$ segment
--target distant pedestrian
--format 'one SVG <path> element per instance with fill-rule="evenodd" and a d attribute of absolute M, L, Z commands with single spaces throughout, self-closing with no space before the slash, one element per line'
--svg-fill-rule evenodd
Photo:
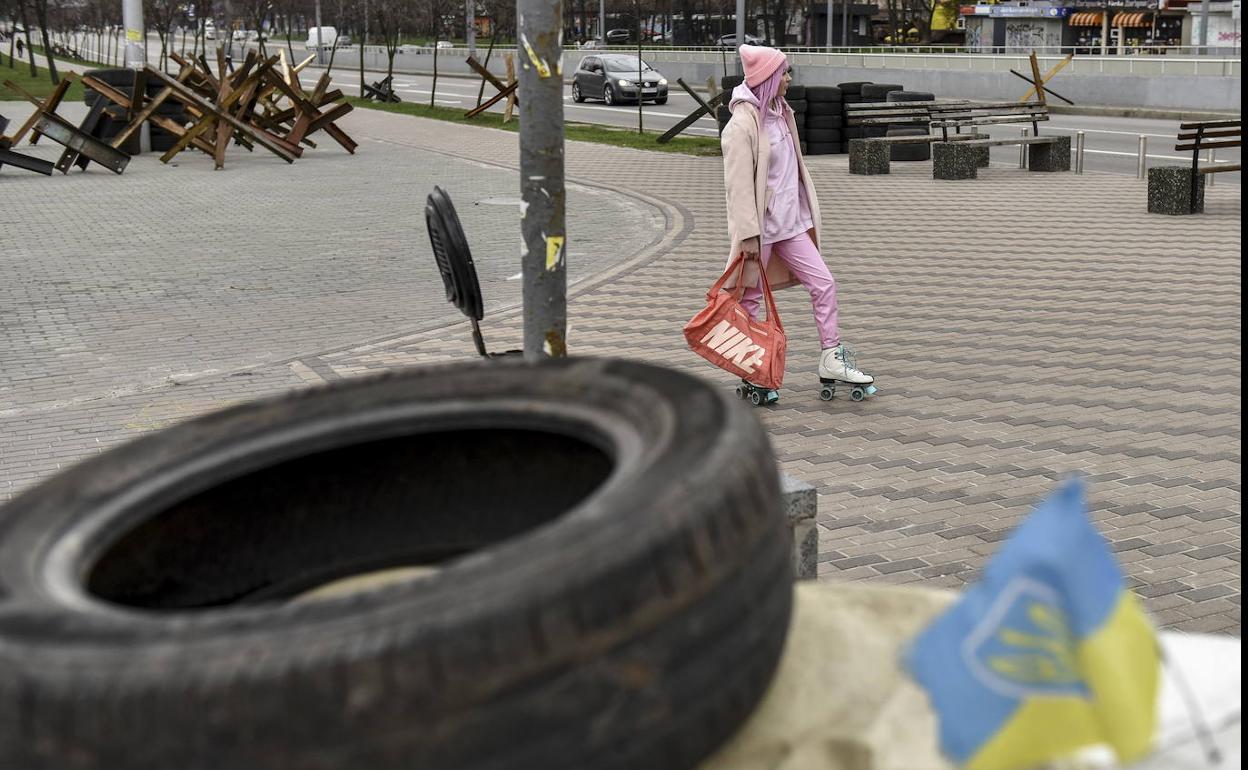
<path fill-rule="evenodd" d="M 773 290 L 802 283 L 810 294 L 823 348 L 817 374 L 824 383 L 840 382 L 869 387 L 874 378 L 853 367 L 839 336 L 836 283 L 820 253 L 820 213 L 813 183 L 797 145 L 794 115 L 785 98 L 793 74 L 784 53 L 771 47 L 743 45 L 739 48 L 746 80 L 733 91 L 730 102 L 732 116 L 722 135 L 729 231 L 732 243 L 731 259 L 744 252 L 747 260 L 741 279 L 746 286 L 741 304 L 756 319 L 762 294 L 758 273 L 760 262 Z M 774 390 L 766 395 L 768 404 L 778 399 Z"/>
<path fill-rule="evenodd" d="M 22 38 L 19 37 L 16 41 L 16 51 L 18 56 L 21 57 L 23 54 L 24 46 Z"/>

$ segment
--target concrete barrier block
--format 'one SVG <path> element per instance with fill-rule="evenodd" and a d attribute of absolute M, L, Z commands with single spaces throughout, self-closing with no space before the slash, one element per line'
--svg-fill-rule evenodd
<path fill-rule="evenodd" d="M 1028 170 L 1039 172 L 1061 172 L 1070 170 L 1071 146 L 1071 139 L 1069 135 L 1056 137 L 1054 142 L 1028 145 Z"/>
<path fill-rule="evenodd" d="M 988 147 L 969 146 L 964 142 L 935 142 L 933 146 L 933 178 L 944 180 L 955 180 L 976 179 L 979 165 L 979 150 L 987 151 Z"/>
<path fill-rule="evenodd" d="M 890 153 L 887 143 L 865 139 L 850 139 L 849 144 L 849 166 L 851 174 L 864 175 L 890 174 Z"/>
<path fill-rule="evenodd" d="M 1148 212 L 1169 215 L 1184 215 L 1203 212 L 1205 179 L 1203 175 L 1196 175 L 1195 196 L 1194 201 L 1192 195 L 1192 170 L 1190 166 L 1159 166 L 1148 169 Z"/>
<path fill-rule="evenodd" d="M 807 483 L 782 474 L 781 479 L 781 490 L 784 508 L 793 539 L 792 554 L 795 577 L 799 580 L 813 580 L 817 576 L 818 535 L 816 521 L 818 496 L 814 487 Z"/>

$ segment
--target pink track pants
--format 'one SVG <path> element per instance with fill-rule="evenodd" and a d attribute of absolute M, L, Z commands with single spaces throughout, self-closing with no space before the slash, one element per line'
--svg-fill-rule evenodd
<path fill-rule="evenodd" d="M 808 233 L 803 233 L 790 239 L 762 245 L 760 257 L 764 270 L 773 253 L 780 258 L 810 294 L 816 323 L 821 337 L 821 347 L 825 349 L 839 345 L 838 316 L 836 282 Z M 754 317 L 758 317 L 762 294 L 761 285 L 746 288 L 741 301 L 742 307 Z"/>

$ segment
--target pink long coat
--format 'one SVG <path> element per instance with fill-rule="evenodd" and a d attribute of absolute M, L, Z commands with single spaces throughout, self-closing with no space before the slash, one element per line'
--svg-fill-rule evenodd
<path fill-rule="evenodd" d="M 765 131 L 760 132 L 757 109 L 747 101 L 736 105 L 721 138 L 723 156 L 729 233 L 731 242 L 729 262 L 742 251 L 742 242 L 748 238 L 761 236 L 762 225 L 772 192 L 767 186 L 771 146 Z M 821 241 L 821 216 L 815 190 L 800 150 L 794 141 L 800 180 L 805 189 L 813 226 L 808 232 L 817 249 Z M 767 276 L 773 291 L 799 283 L 781 259 L 773 259 L 767 265 Z M 748 287 L 758 285 L 758 262 L 751 261 L 746 264 L 743 280 Z M 792 114 L 786 111 L 786 117 L 791 135 L 796 138 L 798 134 Z M 731 278 L 728 285 L 736 285 Z"/>

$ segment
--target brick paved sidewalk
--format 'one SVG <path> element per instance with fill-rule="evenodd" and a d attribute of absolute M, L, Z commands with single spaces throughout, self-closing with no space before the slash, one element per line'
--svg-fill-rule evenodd
<path fill-rule="evenodd" d="M 974 182 L 934 182 L 927 164 L 896 164 L 890 177 L 850 177 L 841 156 L 811 158 L 824 212 L 825 253 L 840 284 L 842 333 L 880 384 L 880 395 L 864 403 L 818 401 L 814 372 L 819 348 L 803 290 L 783 291 L 779 302 L 790 336 L 788 379 L 779 405 L 761 411 L 785 471 L 820 488 L 820 573 L 824 576 L 957 587 L 977 577 L 987 555 L 1065 472 L 1087 474 L 1096 518 L 1158 623 L 1186 630 L 1240 632 L 1239 188 L 1214 187 L 1204 217 L 1166 218 L 1146 215 L 1144 183 L 1109 175 L 1036 175 L 1013 168 L 989 168 Z M 628 192 L 665 212 L 665 233 L 637 233 L 642 254 L 576 288 L 569 302 L 573 353 L 637 357 L 699 373 L 731 387 L 732 381 L 686 351 L 679 328 L 698 308 L 726 253 L 722 175 L 719 162 L 570 143 L 567 149 L 569 178 Z M 335 348 L 283 364 L 96 403 L 71 431 L 105 445 L 132 428 L 147 429 L 223 403 L 303 382 L 350 376 L 374 369 L 471 356 L 467 324 L 457 323 L 435 330 Z M 516 136 L 486 129 L 439 130 L 442 124 L 357 110 L 348 129 L 371 139 L 515 167 Z M 62 450 L 64 414 L 17 425 L 26 441 L 68 462 L 84 450 Z M 483 328 L 493 348 L 520 346 L 519 313 L 488 314 Z M 0 465 L 0 485 L 14 468 L 7 453 Z M 586 236 L 572 221 L 570 241 Z"/>

